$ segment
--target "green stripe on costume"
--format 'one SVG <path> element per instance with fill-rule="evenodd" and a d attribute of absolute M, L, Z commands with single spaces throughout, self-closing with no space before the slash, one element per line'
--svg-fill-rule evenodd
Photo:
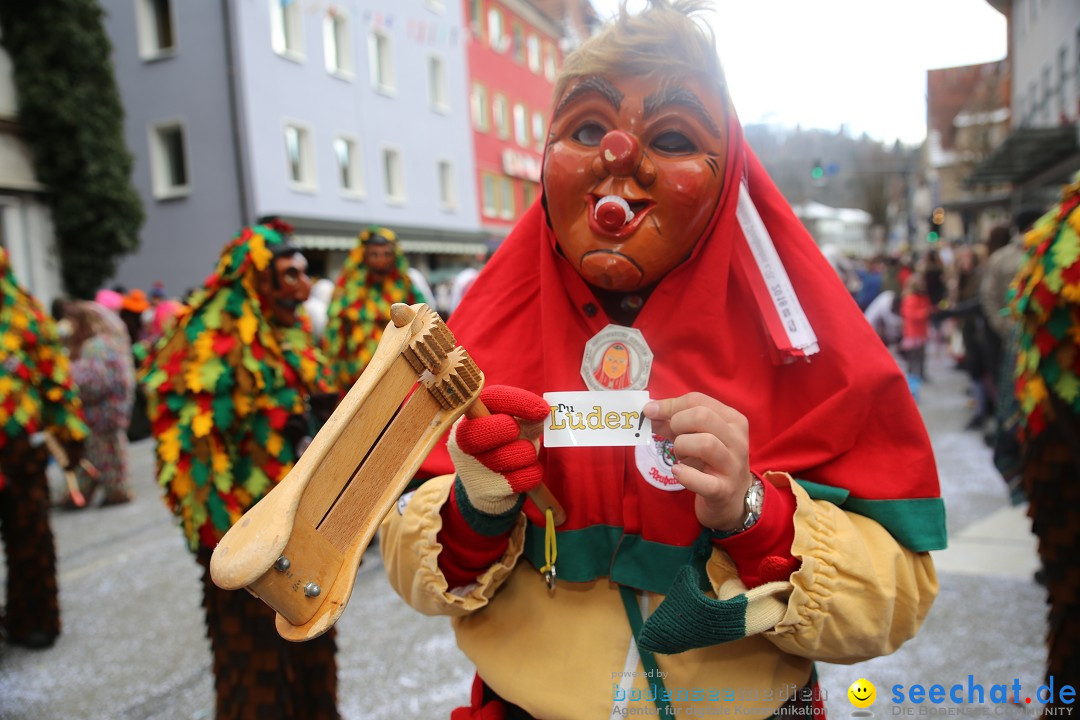
<path fill-rule="evenodd" d="M 508 532 L 515 526 L 526 496 L 520 493 L 516 503 L 508 512 L 498 515 L 490 515 L 475 508 L 470 501 L 466 490 L 460 478 L 455 477 L 454 495 L 459 511 L 469 527 L 480 535 L 488 537 L 496 537 Z"/>
<path fill-rule="evenodd" d="M 622 527 L 597 525 L 577 530 L 557 531 L 558 554 L 557 571 L 559 580 L 574 582 L 587 582 L 604 576 L 619 584 L 663 595 L 667 593 L 680 567 L 686 564 L 690 556 L 690 548 L 644 540 L 638 535 L 625 535 Z M 545 528 L 528 523 L 526 527 L 524 555 L 538 570 L 546 564 L 544 548 Z"/>
<path fill-rule="evenodd" d="M 620 594 L 637 647 L 637 651 L 651 688 L 653 701 L 660 715 L 670 715 L 671 711 L 667 692 L 654 653 L 641 647 L 639 639 L 643 625 L 643 618 L 641 610 L 638 604 L 638 597 L 634 589 L 624 586 L 619 586 Z"/>
<path fill-rule="evenodd" d="M 918 552 L 944 549 L 947 544 L 944 503 L 942 498 L 923 498 L 888 500 L 873 500 L 851 497 L 847 490 L 800 479 L 795 479 L 813 499 L 828 501 L 847 511 L 867 517 L 879 523 L 907 549 Z"/>

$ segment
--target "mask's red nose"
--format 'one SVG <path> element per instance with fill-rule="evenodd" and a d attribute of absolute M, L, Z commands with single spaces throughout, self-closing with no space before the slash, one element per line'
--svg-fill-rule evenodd
<path fill-rule="evenodd" d="M 612 130 L 603 137 L 600 144 L 600 148 L 602 160 L 609 173 L 616 176 L 625 177 L 632 175 L 636 170 L 641 160 L 641 152 L 640 145 L 636 137 L 622 130 Z"/>
<path fill-rule="evenodd" d="M 595 207 L 595 217 L 599 225 L 606 230 L 612 232 L 617 231 L 633 219 L 634 214 L 626 200 L 619 196 L 609 195 L 599 200 Z"/>

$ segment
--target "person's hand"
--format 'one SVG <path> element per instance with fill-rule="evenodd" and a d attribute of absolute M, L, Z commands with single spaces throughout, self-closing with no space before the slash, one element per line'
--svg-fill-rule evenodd
<path fill-rule="evenodd" d="M 482 513 L 495 516 L 509 512 L 517 502 L 520 494 L 529 491 L 541 482 L 543 472 L 537 458 L 539 438 L 543 420 L 550 414 L 550 408 L 544 399 L 530 392 L 513 387 L 496 385 L 483 388 L 480 398 L 492 415 L 473 419 L 462 417 L 454 424 L 448 443 L 448 449 L 470 504 Z"/>
<path fill-rule="evenodd" d="M 704 527 L 716 530 L 729 530 L 738 527 L 745 517 L 745 497 L 752 480 L 749 464 L 749 434 L 748 421 L 741 413 L 711 397 L 693 391 L 680 397 L 651 401 L 644 406 L 644 414 L 651 420 L 654 433 L 673 441 L 677 463 L 672 469 L 673 474 L 682 485 L 696 494 L 695 510 L 698 520 Z"/>

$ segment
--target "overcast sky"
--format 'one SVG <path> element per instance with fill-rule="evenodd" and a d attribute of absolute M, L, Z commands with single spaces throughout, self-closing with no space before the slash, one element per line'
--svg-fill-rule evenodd
<path fill-rule="evenodd" d="M 1005 58 L 1007 44 L 1005 19 L 984 0 L 715 0 L 716 11 L 709 16 L 736 108 L 743 123 L 768 122 L 782 125 L 837 129 L 845 123 L 853 134 L 867 133 L 878 140 L 920 143 L 925 137 L 926 69 L 981 63 Z M 618 5 L 618 0 L 592 0 L 602 17 L 611 17 Z M 642 1 L 634 0 L 629 8 L 641 7 Z"/>

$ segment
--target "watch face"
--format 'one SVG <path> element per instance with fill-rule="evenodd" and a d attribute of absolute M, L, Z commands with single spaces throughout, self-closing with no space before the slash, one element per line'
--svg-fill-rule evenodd
<path fill-rule="evenodd" d="M 764 490 L 762 480 L 755 478 L 751 488 L 748 500 L 749 511 L 754 513 L 760 515 L 763 506 L 764 494 Z"/>

